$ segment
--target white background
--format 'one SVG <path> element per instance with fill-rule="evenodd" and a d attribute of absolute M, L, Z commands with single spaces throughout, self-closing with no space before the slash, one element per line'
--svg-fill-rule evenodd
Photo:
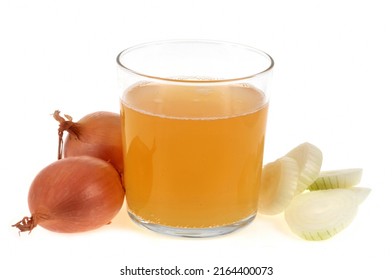
<path fill-rule="evenodd" d="M 213 270 L 213 266 L 273 266 L 275 274 L 264 279 L 355 279 L 391 279 L 390 262 L 392 258 L 391 227 L 391 122 L 390 106 L 392 62 L 391 49 L 392 23 L 388 1 L 323 1 L 301 0 L 294 1 L 210 0 L 187 1 L 174 0 L 82 1 L 2 0 L 0 4 L 0 144 L 0 174 L 1 178 L 0 213 L 0 233 L 0 279 L 175 279 L 171 277 L 140 277 L 120 276 L 120 268 L 142 266 L 147 268 L 162 267 L 201 268 Z M 118 94 L 115 58 L 119 51 L 132 45 L 155 40 L 186 38 L 224 40 L 250 45 L 270 53 L 276 61 L 273 81 L 270 91 L 272 95 L 265 152 L 265 162 L 274 160 L 305 140 L 317 145 L 324 153 L 323 169 L 362 167 L 364 171 L 361 185 L 372 188 L 370 196 L 361 206 L 354 222 L 345 230 L 330 240 L 319 242 L 303 241 L 291 233 L 282 216 L 260 216 L 248 227 L 227 236 L 205 239 L 186 239 L 163 236 L 139 227 L 129 220 L 124 208 L 108 227 L 81 234 L 56 234 L 39 227 L 30 234 L 20 234 L 10 226 L 28 214 L 27 195 L 30 184 L 38 171 L 57 158 L 57 124 L 50 115 L 56 108 L 78 119 L 91 112 L 101 110 L 118 111 Z M 263 277 L 230 276 L 229 279 L 263 279 Z M 209 279 L 205 276 L 190 279 Z"/>

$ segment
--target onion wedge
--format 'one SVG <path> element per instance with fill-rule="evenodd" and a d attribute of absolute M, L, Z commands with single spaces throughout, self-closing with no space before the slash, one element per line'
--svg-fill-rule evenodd
<path fill-rule="evenodd" d="M 338 188 L 347 188 L 352 187 L 360 183 L 362 175 L 362 169 L 358 168 L 354 168 L 352 169 L 346 169 L 326 171 L 322 171 L 317 179 L 309 186 L 309 190 L 318 190 Z"/>
<path fill-rule="evenodd" d="M 366 198 L 370 192 L 371 189 L 355 187 L 356 188 L 338 189 L 332 189 L 308 192 L 295 196 L 285 211 L 285 218 L 288 225 L 295 234 L 306 240 L 324 240 L 330 238 L 344 229 L 351 223 L 356 215 L 358 207 Z"/>
<path fill-rule="evenodd" d="M 320 171 L 322 163 L 323 157 L 321 150 L 314 145 L 307 142 L 305 142 L 296 147 L 285 155 L 296 160 L 299 168 L 299 173 L 298 184 L 296 194 L 300 194 L 305 190 L 318 178 Z"/>
<path fill-rule="evenodd" d="M 298 178 L 299 174 L 297 161 L 289 157 L 282 157 L 273 162 L 267 164 L 263 167 L 261 181 L 261 186 L 259 198 L 259 213 L 270 215 L 280 214 L 289 204 L 293 198 L 297 187 Z"/>

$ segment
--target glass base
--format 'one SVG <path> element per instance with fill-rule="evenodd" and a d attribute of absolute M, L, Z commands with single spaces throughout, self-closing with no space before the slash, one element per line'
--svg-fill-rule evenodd
<path fill-rule="evenodd" d="M 130 211 L 128 209 L 128 214 L 134 222 L 142 226 L 155 232 L 173 236 L 195 238 L 201 238 L 218 236 L 230 233 L 239 229 L 247 225 L 253 221 L 256 215 L 256 213 L 244 219 L 232 224 L 217 227 L 201 228 L 185 228 L 173 227 L 156 224 L 146 221 L 135 215 Z"/>

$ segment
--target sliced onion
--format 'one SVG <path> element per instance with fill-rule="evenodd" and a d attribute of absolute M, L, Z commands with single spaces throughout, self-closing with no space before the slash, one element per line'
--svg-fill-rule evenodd
<path fill-rule="evenodd" d="M 266 164 L 263 168 L 262 172 L 260 196 L 259 197 L 259 212 L 263 214 L 273 215 L 281 213 L 289 204 L 293 198 L 297 189 L 297 185 L 299 173 L 297 161 L 289 157 L 282 157 L 273 162 Z"/>
<path fill-rule="evenodd" d="M 317 147 L 310 143 L 306 142 L 299 145 L 285 155 L 296 160 L 298 164 L 299 168 L 299 176 L 297 189 L 296 194 L 302 193 L 305 190 L 318 178 L 320 171 L 322 163 L 323 157 L 321 150 Z"/>
<path fill-rule="evenodd" d="M 337 188 L 347 188 L 352 187 L 360 183 L 362 175 L 362 169 L 358 168 L 353 168 L 351 169 L 332 170 L 328 171 L 321 171 L 318 178 L 309 186 L 309 190 L 319 190 Z"/>
<path fill-rule="evenodd" d="M 346 189 L 333 189 L 308 192 L 303 193 L 294 197 L 292 201 L 285 211 L 285 218 L 288 225 L 293 232 L 302 238 L 308 240 L 324 240 L 330 238 L 344 229 L 352 222 L 357 213 L 358 205 L 370 194 L 370 189 L 366 188 L 355 188 Z"/>

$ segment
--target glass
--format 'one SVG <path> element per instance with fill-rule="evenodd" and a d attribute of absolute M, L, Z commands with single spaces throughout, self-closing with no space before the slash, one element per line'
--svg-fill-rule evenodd
<path fill-rule="evenodd" d="M 268 106 L 267 86 L 272 72 L 273 60 L 268 54 L 250 47 L 233 43 L 214 41 L 188 41 L 163 41 L 144 44 L 125 49 L 117 57 L 119 80 L 121 87 L 121 110 L 124 156 L 124 182 L 129 215 L 137 223 L 156 232 L 179 236 L 196 237 L 207 237 L 229 233 L 251 222 L 256 215 L 259 193 Z"/>

